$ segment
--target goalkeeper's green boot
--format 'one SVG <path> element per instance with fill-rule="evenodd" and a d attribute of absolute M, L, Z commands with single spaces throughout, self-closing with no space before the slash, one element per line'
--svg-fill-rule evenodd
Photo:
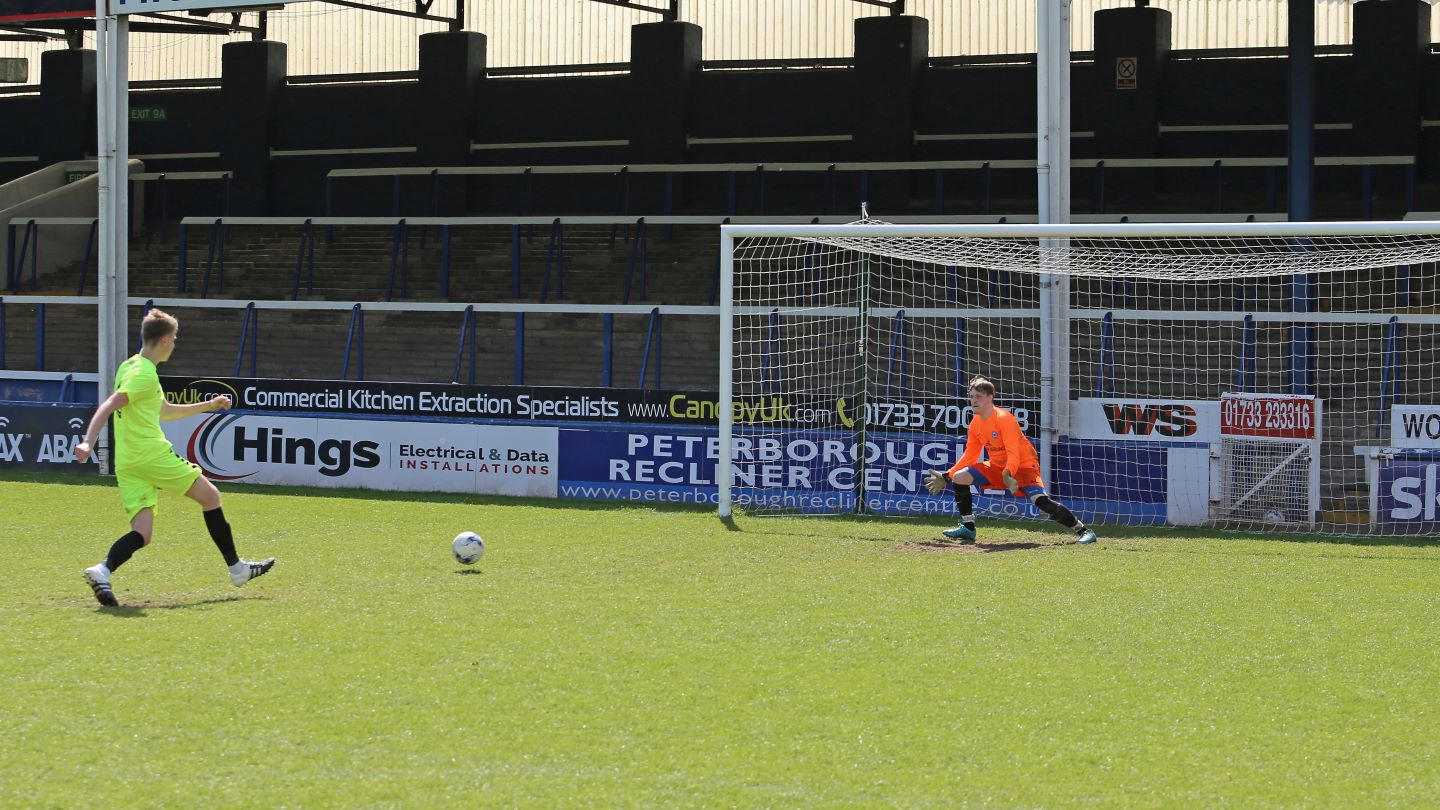
<path fill-rule="evenodd" d="M 972 543 L 976 541 L 977 537 L 976 532 L 963 524 L 952 529 L 945 530 L 941 533 L 947 538 L 953 540 L 958 540 L 963 543 Z"/>

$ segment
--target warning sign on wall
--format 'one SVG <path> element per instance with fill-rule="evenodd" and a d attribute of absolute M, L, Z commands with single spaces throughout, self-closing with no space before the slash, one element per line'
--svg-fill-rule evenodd
<path fill-rule="evenodd" d="M 1117 90 L 1128 90 L 1137 88 L 1137 57 L 1117 57 L 1115 65 L 1115 86 Z"/>

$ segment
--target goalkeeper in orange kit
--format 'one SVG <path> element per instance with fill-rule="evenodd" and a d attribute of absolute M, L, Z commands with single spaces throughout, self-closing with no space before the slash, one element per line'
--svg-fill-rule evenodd
<path fill-rule="evenodd" d="M 1035 449 L 1009 410 L 995 406 L 995 385 L 984 377 L 975 377 L 968 386 L 974 415 L 970 423 L 964 455 L 947 471 L 929 470 L 926 480 L 927 491 L 937 495 L 949 487 L 953 491 L 962 524 L 942 533 L 948 538 L 967 543 L 975 541 L 977 537 L 972 506 L 971 485 L 984 489 L 1003 487 L 1016 497 L 1026 497 L 1055 521 L 1074 531 L 1080 544 L 1093 544 L 1098 536 L 1067 508 L 1046 493 Z M 982 450 L 988 455 L 988 460 L 981 461 Z"/>

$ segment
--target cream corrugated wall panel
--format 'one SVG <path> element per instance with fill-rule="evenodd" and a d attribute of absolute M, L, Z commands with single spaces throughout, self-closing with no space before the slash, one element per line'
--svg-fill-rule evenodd
<path fill-rule="evenodd" d="M 629 61 L 630 26 L 659 19 L 656 15 L 583 0 L 469 0 L 466 28 L 487 33 L 489 64 L 498 67 Z M 681 16 L 704 29 L 704 59 L 844 58 L 852 55 L 854 19 L 888 13 L 882 8 L 849 0 L 680 0 Z M 297 3 L 269 14 L 270 39 L 288 43 L 288 73 L 298 75 L 414 70 L 418 64 L 418 35 L 447 28 L 444 24 L 315 3 Z M 908 11 L 930 20 L 930 52 L 933 57 L 1034 52 L 1035 0 L 909 0 Z M 1286 0 L 1153 0 L 1155 6 L 1172 12 L 1174 48 L 1283 47 L 1287 43 Z M 205 35 L 132 34 L 129 72 L 133 81 L 219 77 L 221 44 L 248 39 L 248 35 L 221 37 Z M 1350 4 L 1337 0 L 1319 0 L 1316 10 L 1316 44 L 1343 45 L 1351 41 Z M 1093 14 L 1097 9 L 1127 6 L 1131 0 L 1078 0 L 1072 3 L 1072 49 L 1082 51 L 1093 47 Z M 32 83 L 38 82 L 40 52 L 55 45 L 0 42 L 0 55 L 30 58 Z M 1432 13 L 1431 41 L 1440 40 L 1440 13 Z M 411 9 L 412 0 L 383 0 L 387 6 Z M 432 11 L 442 13 L 454 8 L 443 0 Z M 256 15 L 245 14 L 245 22 L 252 25 Z"/>

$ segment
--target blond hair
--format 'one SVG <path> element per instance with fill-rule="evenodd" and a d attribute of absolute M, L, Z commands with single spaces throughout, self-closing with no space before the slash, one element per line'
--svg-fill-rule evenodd
<path fill-rule="evenodd" d="M 148 345 L 178 332 L 178 320 L 173 316 L 159 309 L 151 309 L 144 317 L 141 324 L 141 336 L 144 343 Z"/>

